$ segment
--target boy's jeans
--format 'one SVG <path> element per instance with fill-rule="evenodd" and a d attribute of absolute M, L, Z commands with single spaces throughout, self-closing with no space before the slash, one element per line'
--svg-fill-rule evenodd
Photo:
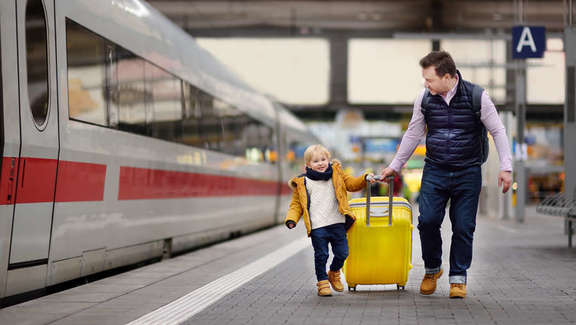
<path fill-rule="evenodd" d="M 446 170 L 426 163 L 424 169 L 420 193 L 418 201 L 420 214 L 418 227 L 420 234 L 422 250 L 422 255 L 427 273 L 435 273 L 439 271 L 442 263 L 442 241 L 440 229 L 444 216 L 447 203 L 450 198 L 450 205 L 449 214 L 452 226 L 452 238 L 450 252 L 450 283 L 466 283 L 466 273 L 471 264 L 473 235 L 475 229 L 479 195 L 481 188 L 481 166 L 470 167 L 460 170 Z"/>
<path fill-rule="evenodd" d="M 339 271 L 342 267 L 348 255 L 348 244 L 346 236 L 346 232 L 344 223 L 339 223 L 311 230 L 311 235 L 312 245 L 314 249 L 315 269 L 316 276 L 318 281 L 328 280 L 328 276 L 326 270 L 326 265 L 329 254 L 328 245 L 330 242 L 334 256 L 330 268 L 331 271 Z"/>

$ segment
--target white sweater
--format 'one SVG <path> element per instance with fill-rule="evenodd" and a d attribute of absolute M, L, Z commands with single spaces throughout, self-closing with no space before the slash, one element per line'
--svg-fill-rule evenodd
<path fill-rule="evenodd" d="M 311 228 L 314 229 L 319 228 L 338 223 L 345 223 L 345 218 L 338 210 L 338 204 L 332 180 L 313 180 L 307 177 L 306 178 L 306 188 L 310 197 L 310 210 Z"/>

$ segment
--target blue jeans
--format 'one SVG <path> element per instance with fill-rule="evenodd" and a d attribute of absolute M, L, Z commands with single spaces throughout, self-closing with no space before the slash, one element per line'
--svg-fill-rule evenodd
<path fill-rule="evenodd" d="M 439 271 L 442 263 L 442 241 L 440 228 L 443 221 L 448 200 L 450 200 L 449 214 L 452 226 L 452 238 L 450 250 L 450 283 L 466 283 L 466 273 L 471 264 L 473 235 L 475 229 L 479 195 L 481 188 L 481 166 L 474 166 L 459 170 L 447 170 L 427 163 L 424 168 L 420 193 L 418 201 L 420 214 L 418 227 L 420 235 L 422 250 L 422 255 L 427 273 L 435 273 Z"/>
<path fill-rule="evenodd" d="M 346 235 L 346 231 L 344 223 L 339 223 L 311 230 L 311 235 L 312 245 L 314 249 L 315 271 L 318 282 L 319 281 L 327 280 L 328 276 L 326 270 L 326 264 L 328 260 L 329 254 L 328 244 L 330 243 L 334 257 L 330 266 L 330 271 L 339 271 L 342 267 L 348 255 L 348 244 Z"/>

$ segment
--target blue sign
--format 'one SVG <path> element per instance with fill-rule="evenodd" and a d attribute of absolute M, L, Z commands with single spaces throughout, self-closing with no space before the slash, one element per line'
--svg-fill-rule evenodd
<path fill-rule="evenodd" d="M 367 153 L 392 153 L 396 152 L 397 146 L 400 140 L 396 139 L 372 139 L 367 141 L 365 151 Z"/>
<path fill-rule="evenodd" d="M 350 135 L 349 138 L 349 142 L 353 144 L 356 143 L 360 143 L 361 141 L 361 137 L 359 136 L 354 135 Z"/>
<path fill-rule="evenodd" d="M 541 26 L 514 26 L 512 29 L 512 57 L 516 59 L 521 58 L 542 58 L 545 50 L 546 50 L 546 34 L 545 27 Z"/>

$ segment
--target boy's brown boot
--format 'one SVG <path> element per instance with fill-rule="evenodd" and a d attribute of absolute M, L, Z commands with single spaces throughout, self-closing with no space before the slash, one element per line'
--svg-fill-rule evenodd
<path fill-rule="evenodd" d="M 449 297 L 452 298 L 465 298 L 466 294 L 466 284 L 452 283 L 450 285 L 450 290 Z"/>
<path fill-rule="evenodd" d="M 426 274 L 425 275 L 422 281 L 420 289 L 420 293 L 424 295 L 429 295 L 434 293 L 435 292 L 437 279 L 440 278 L 443 273 L 442 268 L 440 271 L 436 273 Z"/>
<path fill-rule="evenodd" d="M 322 280 L 317 283 L 318 291 L 318 295 L 321 296 L 331 296 L 332 294 L 331 290 L 330 289 L 330 285 L 328 280 Z"/>
<path fill-rule="evenodd" d="M 342 284 L 340 280 L 340 271 L 333 271 L 329 270 L 328 273 L 328 279 L 330 283 L 330 284 L 335 291 L 342 292 L 344 289 Z"/>

